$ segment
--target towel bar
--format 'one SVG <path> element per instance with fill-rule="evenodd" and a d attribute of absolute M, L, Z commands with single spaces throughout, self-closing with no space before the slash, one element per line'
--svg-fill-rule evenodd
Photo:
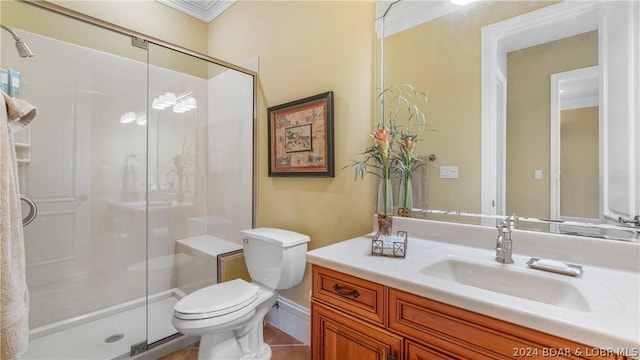
<path fill-rule="evenodd" d="M 23 224 L 23 227 L 29 225 L 35 218 L 37 214 L 37 207 L 34 202 L 26 197 L 21 195 L 20 200 L 26 202 L 29 207 L 29 212 L 27 216 L 22 220 Z"/>

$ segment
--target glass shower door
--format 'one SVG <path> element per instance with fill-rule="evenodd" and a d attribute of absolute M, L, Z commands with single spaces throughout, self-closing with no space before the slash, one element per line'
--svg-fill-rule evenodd
<path fill-rule="evenodd" d="M 145 49 L 131 45 L 133 38 L 23 2 L 0 2 L 2 24 L 12 27 L 36 54 L 30 59 L 19 58 L 9 33 L 2 31 L 2 65 L 22 72 L 20 97 L 38 107 L 38 116 L 28 129 L 15 134 L 21 192 L 38 205 L 38 216 L 25 229 L 27 275 L 30 297 L 30 343 L 24 359 L 62 358 L 67 359 L 101 359 L 124 357 L 177 333 L 171 324 L 173 305 L 184 295 L 211 284 L 244 275 L 239 230 L 254 227 L 254 169 L 255 75 L 148 42 Z"/>
<path fill-rule="evenodd" d="M 21 193 L 37 203 L 38 213 L 34 221 L 24 229 L 27 279 L 30 296 L 30 343 L 25 358 L 105 359 L 128 353 L 131 345 L 146 340 L 146 195 L 147 129 L 141 120 L 146 109 L 147 69 L 147 51 L 131 46 L 131 38 L 19 2 L 2 2 L 2 24 L 13 27 L 36 55 L 31 58 L 19 58 L 9 34 L 2 32 L 2 66 L 21 71 L 20 97 L 38 108 L 38 115 L 27 129 L 15 134 Z"/>
<path fill-rule="evenodd" d="M 194 271 L 195 259 L 190 256 L 176 252 L 178 240 L 188 238 L 191 231 L 190 219 L 206 214 L 206 189 L 201 186 L 203 176 L 203 160 L 206 155 L 206 138 L 201 137 L 206 128 L 206 83 L 197 75 L 198 69 L 203 67 L 203 61 L 173 50 L 149 43 L 148 132 L 148 249 L 148 337 L 149 345 L 178 332 L 171 324 L 173 306 L 184 294 L 178 287 L 178 283 Z"/>
<path fill-rule="evenodd" d="M 148 340 L 150 344 L 177 332 L 170 324 L 173 304 L 185 295 L 203 287 L 225 280 L 225 269 L 220 259 L 235 258 L 241 262 L 240 230 L 253 227 L 253 166 L 254 76 L 149 42 L 148 145 L 148 251 L 149 329 Z"/>

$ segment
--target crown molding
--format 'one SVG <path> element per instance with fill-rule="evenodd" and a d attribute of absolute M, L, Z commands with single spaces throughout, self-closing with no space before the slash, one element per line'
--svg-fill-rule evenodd
<path fill-rule="evenodd" d="M 154 0 L 156 1 L 188 15 L 196 18 L 204 22 L 208 23 L 210 22 L 234 4 L 237 0 Z"/>

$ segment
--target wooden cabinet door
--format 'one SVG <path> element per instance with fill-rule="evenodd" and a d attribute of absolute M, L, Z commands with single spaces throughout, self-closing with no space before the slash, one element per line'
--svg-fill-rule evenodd
<path fill-rule="evenodd" d="M 403 356 L 403 338 L 366 322 L 328 308 L 316 303 L 312 303 L 312 360 L 390 360 L 394 359 L 401 360 Z"/>

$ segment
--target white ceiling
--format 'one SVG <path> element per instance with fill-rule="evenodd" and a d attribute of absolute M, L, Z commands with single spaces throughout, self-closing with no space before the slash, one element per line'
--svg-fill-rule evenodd
<path fill-rule="evenodd" d="M 236 0 L 154 0 L 156 1 L 188 15 L 196 18 L 204 22 L 208 23 L 210 22 L 222 13 L 236 2 Z"/>

